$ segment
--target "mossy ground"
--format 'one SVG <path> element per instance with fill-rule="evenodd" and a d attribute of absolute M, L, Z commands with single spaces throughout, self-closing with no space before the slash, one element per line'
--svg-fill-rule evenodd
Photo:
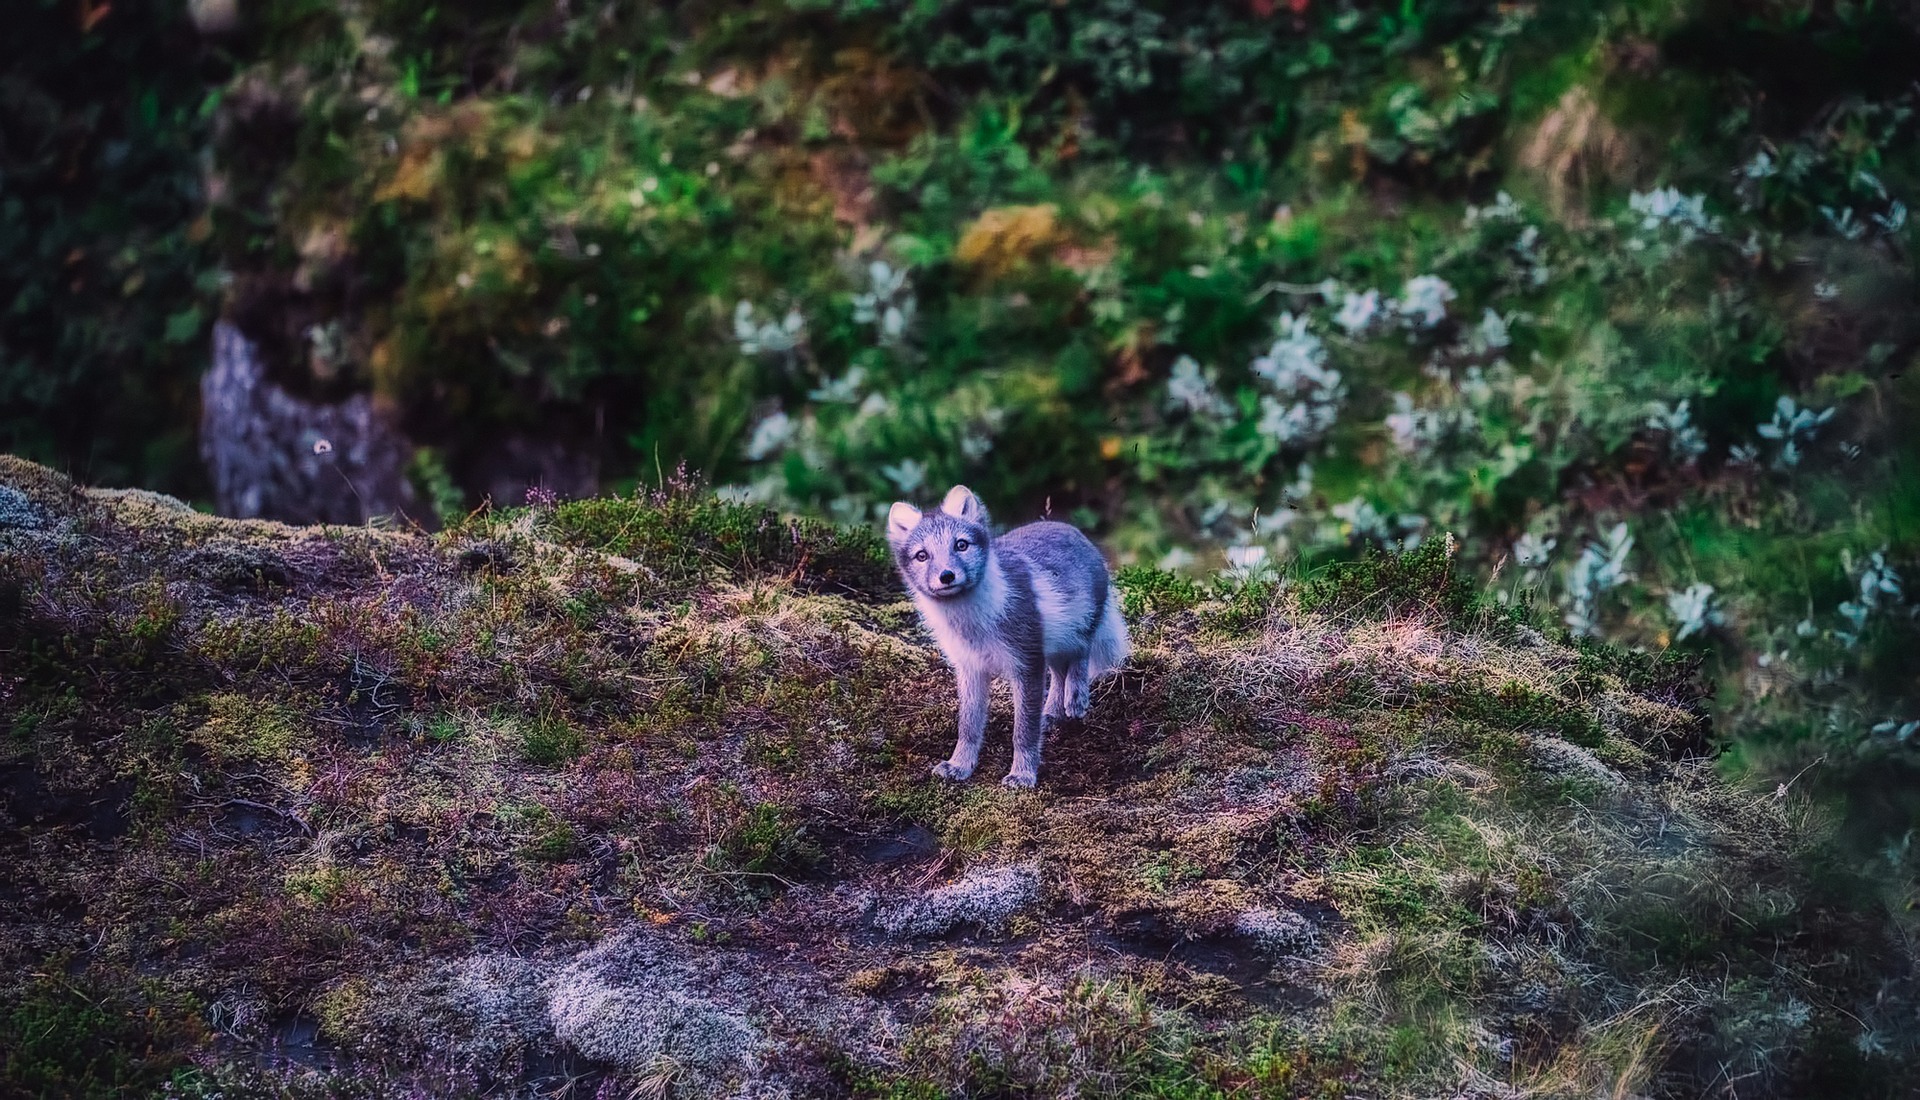
<path fill-rule="evenodd" d="M 1053 736 L 1037 793 L 1006 792 L 989 781 L 1008 756 L 1008 715 L 996 709 L 979 781 L 951 786 L 927 778 L 955 724 L 950 677 L 893 588 L 872 537 L 722 506 L 689 489 L 476 517 L 443 535 L 218 521 L 152 496 L 79 491 L 39 468 L 0 458 L 0 479 L 36 506 L 0 545 L 0 1089 L 29 1095 L 518 1093 L 850 1096 L 1490 1096 L 1901 1095 L 1915 1066 L 1913 954 L 1899 924 L 1828 855 L 1826 828 L 1795 794 L 1732 790 L 1702 760 L 1686 670 L 1560 644 L 1459 589 L 1443 549 L 1292 583 L 1216 592 L 1141 570 L 1123 576 L 1138 652 L 1081 723 Z"/>

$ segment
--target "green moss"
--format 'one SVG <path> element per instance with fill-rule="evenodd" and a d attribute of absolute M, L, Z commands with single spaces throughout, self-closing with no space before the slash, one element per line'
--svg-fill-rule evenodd
<path fill-rule="evenodd" d="M 1493 689 L 1474 687 L 1446 691 L 1442 705 L 1455 715 L 1471 722 L 1482 723 L 1498 730 L 1521 734 L 1550 733 L 1587 748 L 1599 748 L 1606 742 L 1606 733 L 1591 707 L 1571 702 L 1537 690 L 1519 681 L 1508 681 Z"/>
<path fill-rule="evenodd" d="M 690 489 L 643 499 L 599 499 L 561 503 L 543 517 L 543 531 L 558 542 L 629 557 L 669 584 L 687 585 L 714 569 L 739 577 L 781 576 L 806 590 L 838 593 L 868 599 L 893 599 L 898 586 L 879 533 L 863 527 L 841 527 L 810 519 L 787 519 L 763 507 L 729 503 Z"/>
<path fill-rule="evenodd" d="M 572 825 L 559 817 L 546 805 L 535 802 L 506 804 L 500 808 L 500 816 L 514 836 L 518 838 L 518 851 L 527 858 L 550 862 L 564 859 L 573 852 L 578 842 L 578 836 Z"/>
<path fill-rule="evenodd" d="M 221 761 L 248 760 L 263 762 L 282 760 L 310 738 L 293 711 L 283 706 L 237 693 L 220 693 L 205 699 L 206 719 L 186 737 Z"/>

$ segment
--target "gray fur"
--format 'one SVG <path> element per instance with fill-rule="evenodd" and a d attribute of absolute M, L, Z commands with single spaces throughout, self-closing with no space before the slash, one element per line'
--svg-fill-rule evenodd
<path fill-rule="evenodd" d="M 991 680 L 999 678 L 1013 685 L 1015 706 L 1013 767 L 1002 782 L 1011 787 L 1032 787 L 1036 781 L 1045 729 L 1063 719 L 1083 717 L 1088 707 L 1090 683 L 1119 666 L 1130 649 L 1126 630 L 1102 555 L 1085 535 L 1065 523 L 1037 522 L 994 537 L 984 506 L 969 489 L 955 485 L 938 509 L 926 513 L 897 502 L 888 516 L 888 540 L 903 579 L 923 619 L 956 675 L 959 699 L 959 736 L 952 756 L 932 769 L 939 777 L 964 781 L 976 767 L 986 721 Z"/>

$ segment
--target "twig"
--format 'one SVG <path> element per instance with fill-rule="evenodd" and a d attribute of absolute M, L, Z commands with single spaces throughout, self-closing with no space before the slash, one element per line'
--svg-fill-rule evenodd
<path fill-rule="evenodd" d="M 223 809 L 230 806 L 241 806 L 274 814 L 297 825 L 310 837 L 317 835 L 312 826 L 299 816 L 291 812 L 274 806 L 243 798 L 231 798 L 219 803 L 200 803 L 192 804 L 191 808 L 200 809 Z"/>

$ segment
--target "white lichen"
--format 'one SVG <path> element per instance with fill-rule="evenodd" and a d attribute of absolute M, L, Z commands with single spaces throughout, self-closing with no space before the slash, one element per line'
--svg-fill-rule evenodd
<path fill-rule="evenodd" d="M 941 936 L 967 926 L 975 926 L 990 934 L 1002 932 L 1011 918 L 1038 898 L 1042 877 L 1035 866 L 1020 864 L 973 871 L 952 883 L 881 907 L 873 919 L 875 926 L 894 938 Z"/>

